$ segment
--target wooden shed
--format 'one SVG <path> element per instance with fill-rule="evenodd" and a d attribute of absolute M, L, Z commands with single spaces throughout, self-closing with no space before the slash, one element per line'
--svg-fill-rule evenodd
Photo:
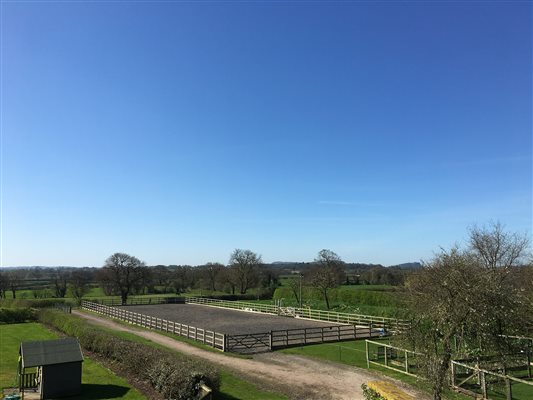
<path fill-rule="evenodd" d="M 19 386 L 22 391 L 26 388 L 32 387 L 37 388 L 40 395 L 40 399 L 46 399 L 79 395 L 81 392 L 81 384 L 83 356 L 81 350 L 78 340 L 73 338 L 65 338 L 63 339 L 29 342 L 22 342 L 20 346 L 19 371 Z M 31 369 L 31 372 L 27 372 L 26 369 Z"/>

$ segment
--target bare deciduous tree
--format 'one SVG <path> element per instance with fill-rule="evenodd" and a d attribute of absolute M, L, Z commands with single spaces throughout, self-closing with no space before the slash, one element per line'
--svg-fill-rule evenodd
<path fill-rule="evenodd" d="M 90 276 L 86 271 L 82 270 L 76 270 L 71 272 L 69 282 L 69 287 L 70 293 L 77 303 L 77 304 L 81 304 L 81 301 L 84 295 L 88 293 L 89 289 Z"/>
<path fill-rule="evenodd" d="M 60 298 L 64 298 L 66 294 L 67 290 L 67 276 L 68 276 L 67 272 L 61 269 L 62 268 L 57 268 L 54 272 L 54 276 L 53 280 L 55 292 L 55 297 Z"/>
<path fill-rule="evenodd" d="M 209 289 L 213 291 L 213 292 L 217 290 L 217 284 L 220 280 L 220 278 L 224 269 L 224 265 L 220 263 L 215 263 L 209 262 L 202 268 L 203 270 L 204 279 Z"/>
<path fill-rule="evenodd" d="M 529 241 L 528 237 L 524 234 L 506 232 L 503 225 L 499 222 L 492 222 L 487 226 L 480 227 L 476 226 L 469 229 L 469 242 L 471 251 L 478 256 L 485 267 L 493 269 L 498 268 L 507 268 L 525 263 L 525 257 L 528 255 Z"/>
<path fill-rule="evenodd" d="M 317 257 L 314 261 L 316 265 L 311 270 L 309 274 L 309 279 L 311 286 L 320 291 L 320 292 L 324 298 L 328 310 L 330 306 L 328 294 L 330 290 L 339 286 L 345 280 L 344 263 L 338 255 L 330 250 L 324 249 L 319 252 Z"/>
<path fill-rule="evenodd" d="M 146 268 L 144 262 L 142 262 L 137 258 L 124 253 L 115 253 L 108 258 L 105 263 L 100 272 L 100 279 L 103 284 L 113 288 L 113 291 L 121 295 L 122 304 L 126 304 L 128 296 L 130 295 L 135 286 L 143 277 L 142 270 Z"/>
<path fill-rule="evenodd" d="M 453 356 L 458 354 L 462 357 L 478 357 L 480 353 L 496 355 L 501 368 L 505 371 L 508 360 L 509 342 L 504 335 L 513 335 L 521 333 L 527 319 L 531 320 L 531 314 L 528 310 L 527 292 L 515 283 L 512 272 L 516 270 L 518 261 L 527 253 L 527 243 L 522 236 L 504 232 L 500 224 L 493 224 L 491 229 L 470 229 L 470 245 L 467 249 L 453 248 L 449 251 L 442 250 L 418 272 L 410 276 L 406 284 L 410 308 L 414 317 L 412 327 L 406 334 L 407 341 L 419 352 L 423 354 L 418 360 L 419 371 L 432 383 L 433 400 L 440 400 L 446 380 L 449 364 Z"/>
<path fill-rule="evenodd" d="M 259 276 L 259 267 L 262 263 L 261 256 L 249 250 L 235 249 L 230 257 L 229 264 L 231 269 L 238 284 L 241 294 L 245 294 L 247 290 L 257 284 Z"/>

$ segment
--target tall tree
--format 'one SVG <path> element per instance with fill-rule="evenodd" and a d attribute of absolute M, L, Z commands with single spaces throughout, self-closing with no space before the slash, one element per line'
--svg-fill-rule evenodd
<path fill-rule="evenodd" d="M 206 282 L 206 286 L 213 292 L 217 290 L 217 284 L 220 280 L 224 269 L 224 265 L 220 263 L 214 262 L 216 263 L 209 262 L 202 268 L 204 281 Z"/>
<path fill-rule="evenodd" d="M 317 257 L 314 261 L 315 265 L 311 270 L 309 274 L 309 279 L 311 286 L 320 291 L 325 301 L 327 309 L 331 308 L 328 295 L 330 290 L 339 286 L 345 280 L 344 263 L 338 255 L 330 250 L 324 249 L 319 252 Z"/>
<path fill-rule="evenodd" d="M 60 298 L 64 298 L 66 294 L 67 290 L 67 277 L 68 275 L 67 271 L 61 268 L 57 268 L 54 272 L 54 276 L 53 278 L 55 293 L 55 297 Z"/>
<path fill-rule="evenodd" d="M 430 261 L 425 263 L 422 269 L 409 277 L 406 283 L 410 308 L 414 317 L 411 329 L 406 332 L 406 338 L 416 350 L 423 355 L 418 359 L 419 371 L 432 383 L 433 400 L 441 400 L 450 361 L 457 354 L 462 357 L 477 357 L 480 353 L 497 355 L 497 361 L 504 371 L 508 362 L 509 342 L 504 335 L 520 334 L 527 320 L 531 320 L 531 313 L 528 309 L 527 293 L 515 284 L 511 270 L 526 253 L 527 248 L 521 236 L 503 232 L 500 224 L 495 224 L 489 229 L 471 229 L 470 234 L 470 246 L 465 249 L 455 247 L 448 251 L 443 250 Z"/>
<path fill-rule="evenodd" d="M 482 264 L 487 268 L 493 269 L 502 268 L 508 268 L 514 266 L 526 264 L 526 257 L 530 255 L 528 251 L 530 243 L 527 235 L 514 232 L 508 232 L 504 230 L 504 226 L 499 222 L 490 222 L 488 226 L 484 226 L 480 227 L 476 226 L 471 227 L 469 231 L 469 241 L 470 249 L 479 259 Z"/>
<path fill-rule="evenodd" d="M 258 283 L 259 275 L 259 268 L 262 263 L 261 256 L 249 250 L 235 249 L 230 257 L 229 264 L 238 284 L 241 294 L 245 294 L 249 288 L 253 287 Z"/>
<path fill-rule="evenodd" d="M 69 287 L 70 293 L 77 303 L 77 304 L 81 304 L 81 301 L 84 295 L 88 293 L 89 289 L 90 276 L 85 270 L 79 269 L 71 272 L 69 280 Z"/>
<path fill-rule="evenodd" d="M 100 279 L 104 285 L 110 286 L 114 292 L 120 294 L 121 298 L 122 304 L 126 304 L 128 296 L 129 296 L 137 283 L 143 279 L 143 269 L 146 268 L 144 262 L 142 262 L 136 257 L 123 253 L 115 253 L 108 258 L 101 270 L 100 275 Z"/>
<path fill-rule="evenodd" d="M 0 271 L 0 299 L 6 297 L 6 292 L 9 286 L 9 281 L 8 276 L 7 274 Z"/>

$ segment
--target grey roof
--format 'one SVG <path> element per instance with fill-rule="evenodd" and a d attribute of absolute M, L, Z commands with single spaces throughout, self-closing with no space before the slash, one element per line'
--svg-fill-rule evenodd
<path fill-rule="evenodd" d="M 22 342 L 20 346 L 20 354 L 22 358 L 22 364 L 24 368 L 47 365 L 83 361 L 83 357 L 78 340 L 74 338 L 65 338 L 62 339 L 42 341 Z"/>

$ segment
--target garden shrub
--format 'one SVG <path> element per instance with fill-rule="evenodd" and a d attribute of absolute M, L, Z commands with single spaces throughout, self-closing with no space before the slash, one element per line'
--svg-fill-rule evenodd
<path fill-rule="evenodd" d="M 0 308 L 0 323 L 8 324 L 28 322 L 29 321 L 33 321 L 37 320 L 37 316 L 35 310 L 30 308 Z"/>
<path fill-rule="evenodd" d="M 88 325 L 78 317 L 49 310 L 41 310 L 39 317 L 42 322 L 52 326 L 68 335 L 77 337 L 82 347 L 105 358 L 116 362 L 125 370 L 150 383 L 163 397 L 183 400 L 196 398 L 199 392 L 201 384 L 204 383 L 216 392 L 220 386 L 220 379 L 218 370 L 209 364 L 162 349 L 158 349 L 144 344 L 135 342 L 115 336 L 110 332 Z"/>
<path fill-rule="evenodd" d="M 18 298 L 14 299 L 8 298 L 10 299 L 0 299 L 0 307 L 5 308 L 50 308 L 54 307 L 59 304 L 72 304 L 72 299 L 57 298 L 49 299 L 26 299 Z"/>
<path fill-rule="evenodd" d="M 365 384 L 363 383 L 361 386 L 365 400 L 387 400 L 377 392 L 370 388 Z"/>

